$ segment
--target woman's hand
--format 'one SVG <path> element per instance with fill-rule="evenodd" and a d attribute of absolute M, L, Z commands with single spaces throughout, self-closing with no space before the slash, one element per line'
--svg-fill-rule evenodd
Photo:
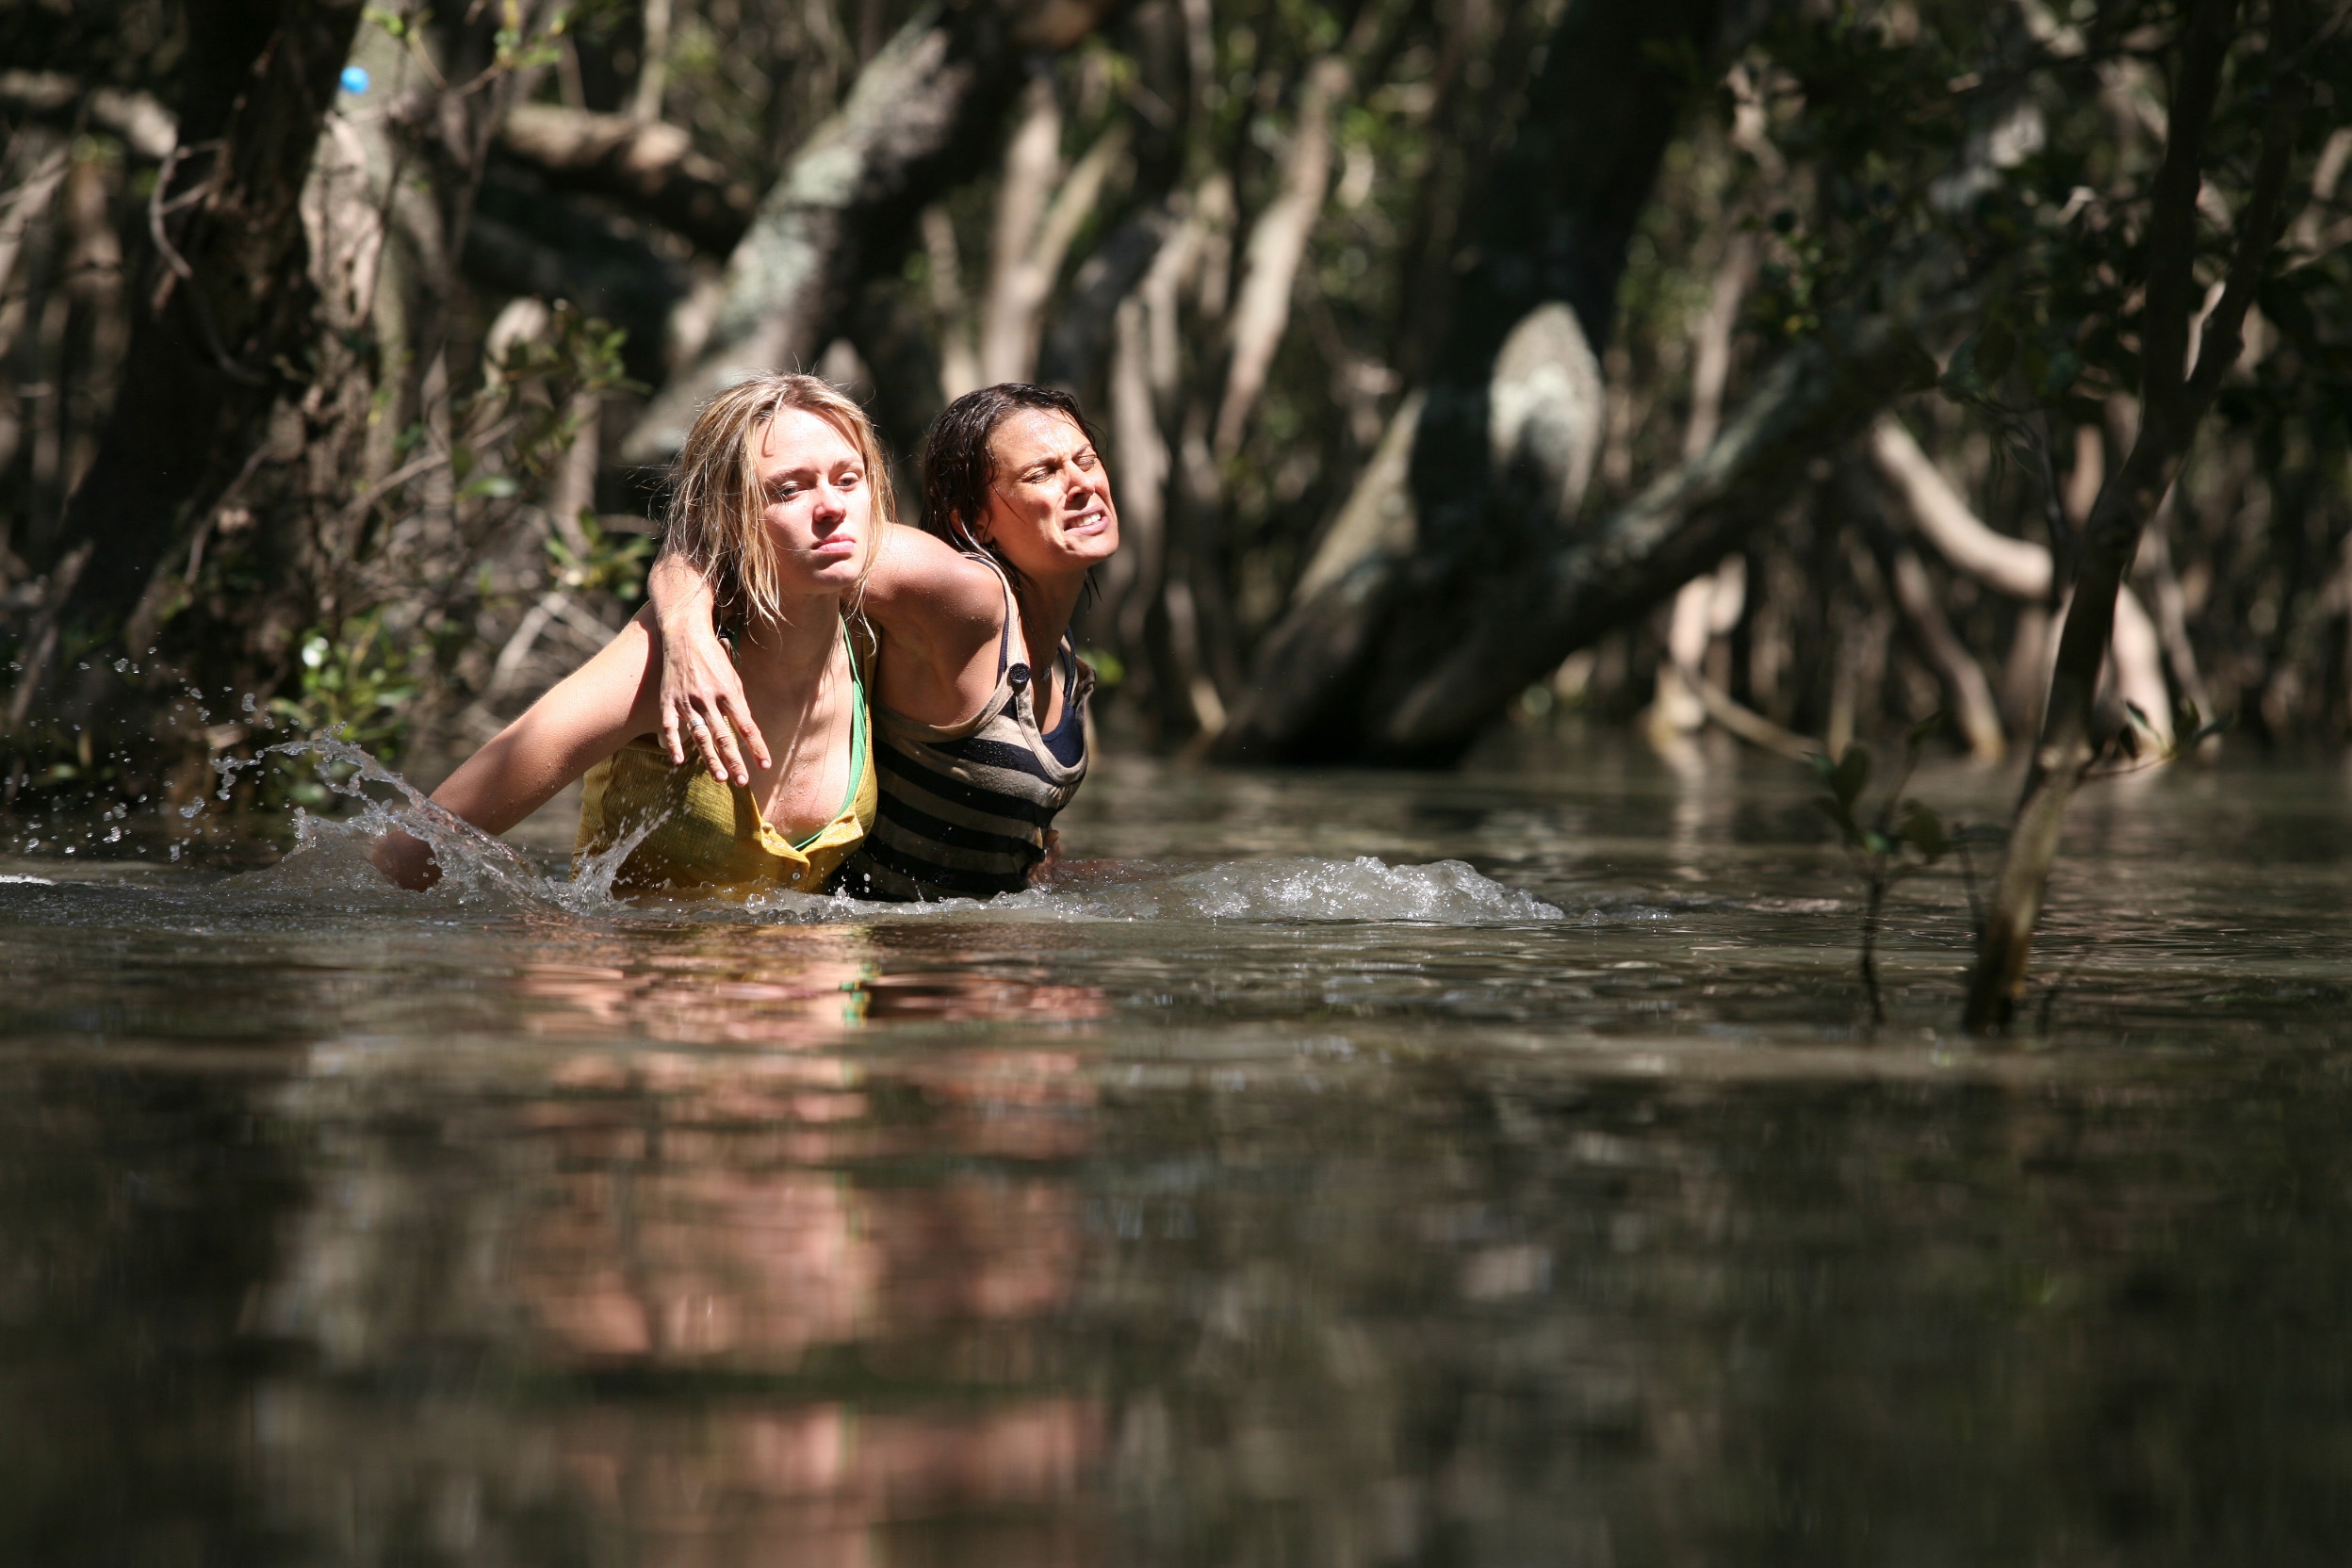
<path fill-rule="evenodd" d="M 440 871 L 430 845 L 399 828 L 392 828 L 380 838 L 371 850 L 371 860 L 394 884 L 409 890 L 420 892 L 428 890 L 439 881 Z"/>
<path fill-rule="evenodd" d="M 1047 828 L 1044 835 L 1045 848 L 1043 856 L 1031 869 L 1028 879 L 1029 887 L 1044 887 L 1051 881 L 1061 862 L 1061 838 L 1057 830 Z"/>
<path fill-rule="evenodd" d="M 648 575 L 647 586 L 655 610 L 662 669 L 659 705 L 662 743 L 675 765 L 687 762 L 689 740 L 698 760 L 717 783 L 745 785 L 751 777 L 744 752 L 764 769 L 772 760 L 749 708 L 738 673 L 710 627 L 710 590 L 698 572 L 676 557 L 664 556 Z"/>

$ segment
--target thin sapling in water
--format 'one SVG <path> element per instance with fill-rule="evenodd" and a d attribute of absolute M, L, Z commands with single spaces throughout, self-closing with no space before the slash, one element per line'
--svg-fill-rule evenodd
<path fill-rule="evenodd" d="M 1858 960 L 1875 1024 L 1885 1021 L 1875 964 L 1875 946 L 1886 894 L 1896 882 L 1929 869 L 1955 847 L 1936 811 L 1903 794 L 1926 739 L 1944 719 L 1940 712 L 1912 727 L 1906 735 L 1902 768 L 1873 811 L 1866 814 L 1861 801 L 1872 767 L 1870 752 L 1859 743 L 1851 743 L 1837 761 L 1820 753 L 1808 759 L 1825 789 L 1815 802 L 1836 826 L 1854 869 L 1865 885 L 1866 896 Z"/>

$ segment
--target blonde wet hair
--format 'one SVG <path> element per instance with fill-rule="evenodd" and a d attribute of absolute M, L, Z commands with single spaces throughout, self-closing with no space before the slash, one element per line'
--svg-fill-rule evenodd
<path fill-rule="evenodd" d="M 757 458 L 762 433 L 780 412 L 796 408 L 833 424 L 858 452 L 872 498 L 873 524 L 857 583 L 861 593 L 885 528 L 895 521 L 895 498 L 887 463 L 870 420 L 857 403 L 817 376 L 774 371 L 753 377 L 720 392 L 701 408 L 677 460 L 663 543 L 665 551 L 685 559 L 712 584 L 722 623 L 735 624 L 748 617 L 782 620 L 779 552 L 760 521 L 767 504 Z"/>

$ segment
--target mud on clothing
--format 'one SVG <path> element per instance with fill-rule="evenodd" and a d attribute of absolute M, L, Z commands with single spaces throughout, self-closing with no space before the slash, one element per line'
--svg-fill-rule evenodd
<path fill-rule="evenodd" d="M 983 553 L 972 555 L 997 572 L 1006 598 L 996 686 L 974 718 L 947 728 L 920 724 L 876 703 L 874 753 L 881 791 L 880 813 L 864 843 L 846 862 L 834 886 L 855 897 L 905 902 L 987 896 L 1021 890 L 1045 852 L 1045 831 L 1085 779 L 1084 705 L 1094 686 L 1094 671 L 1080 661 L 1067 633 L 1057 649 L 1065 683 L 1065 715 L 1051 738 L 1039 731 L 1030 666 L 1009 660 L 1010 635 L 1017 606 L 1002 566 Z"/>

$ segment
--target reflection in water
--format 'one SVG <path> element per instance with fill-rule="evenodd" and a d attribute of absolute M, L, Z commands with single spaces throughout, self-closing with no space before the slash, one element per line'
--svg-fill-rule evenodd
<path fill-rule="evenodd" d="M 455 1529 L 441 1549 L 488 1549 L 480 1532 L 522 1532 L 498 1545 L 501 1556 L 538 1534 L 550 1509 L 591 1538 L 616 1534 L 654 1561 L 730 1561 L 760 1541 L 760 1561 L 875 1561 L 871 1533 L 895 1521 L 1012 1517 L 1021 1560 L 1067 1560 L 1094 1526 L 1068 1507 L 1104 1446 L 1101 1400 L 1056 1385 L 1040 1334 L 1077 1293 L 1086 1238 L 1064 1163 L 1088 1152 L 1092 1091 L 1069 1053 L 993 1051 L 939 1054 L 901 1074 L 832 1054 L 606 1048 L 540 1058 L 541 1088 L 510 1086 L 451 1116 L 428 1079 L 436 1063 L 372 1054 L 288 1084 L 279 1112 L 298 1123 L 335 1129 L 342 1107 L 363 1108 L 313 1168 L 326 1195 L 298 1221 L 261 1317 L 272 1338 L 318 1348 L 320 1374 L 270 1387 L 264 1453 L 279 1505 L 319 1504 L 370 1484 L 373 1530 Z M 516 1423 L 531 1435 L 521 1474 L 495 1445 L 444 1476 L 443 1415 L 475 1420 L 482 1382 L 528 1394 Z M 372 1419 L 349 1388 L 386 1379 L 416 1451 L 372 1446 L 366 1480 L 350 1476 L 349 1422 Z M 288 1518 L 305 1535 L 332 1535 L 335 1519 Z M 478 1499 L 454 1515 L 441 1494 L 452 1486 Z M 755 1010 L 774 997 L 747 986 Z"/>
<path fill-rule="evenodd" d="M 529 1036 L 555 1045 L 450 1121 L 434 1076 L 449 1065 L 432 1047 L 324 1053 L 282 1091 L 281 1115 L 328 1129 L 359 1108 L 320 1170 L 333 1200 L 302 1215 L 261 1317 L 273 1338 L 319 1349 L 330 1392 L 310 1378 L 267 1390 L 264 1455 L 281 1506 L 373 1488 L 366 1530 L 433 1537 L 440 1552 L 520 1551 L 559 1515 L 581 1539 L 620 1538 L 645 1562 L 879 1562 L 878 1529 L 944 1516 L 979 1545 L 1000 1533 L 1006 1561 L 1093 1561 L 1098 1526 L 1072 1503 L 1104 1446 L 1102 1401 L 1053 1387 L 1033 1337 L 1076 1293 L 1085 1238 L 1065 1164 L 1089 1153 L 1096 1090 L 1071 1051 L 977 1044 L 900 1064 L 871 1062 L 845 1047 L 893 1017 L 960 1025 L 1086 1021 L 1104 1012 L 1101 991 L 996 971 L 890 968 L 891 943 L 860 927 L 678 933 L 649 956 L 632 939 L 577 934 L 558 958 L 526 957 L 509 982 Z M 355 1483 L 335 1433 L 363 1413 L 340 1384 L 384 1377 L 388 1367 L 421 1367 L 427 1382 L 488 1376 L 550 1391 L 521 1473 L 495 1450 L 448 1471 L 439 1417 L 417 1420 L 416 1451 Z M 976 1382 L 990 1394 L 944 1406 L 908 1392 Z M 305 1537 L 332 1537 L 337 1521 L 294 1514 L 282 1522 Z"/>
<path fill-rule="evenodd" d="M 2343 1037 L 2352 813 L 2341 777 L 2187 776 L 2094 800 L 2054 909 L 2053 948 L 2075 967 L 2046 1042 L 1988 1052 L 1943 1036 L 1966 907 L 1951 883 L 1913 884 L 1891 940 L 1897 1022 L 1867 1037 L 1851 975 L 1852 906 L 1794 770 L 1674 775 L 1606 753 L 1560 772 L 1331 780 L 1103 768 L 1070 831 L 1115 864 L 1042 901 L 778 926 L 729 914 L 386 899 L 318 862 L 221 882 L 119 872 L 0 886 L 0 1560 L 68 1563 L 903 1564 L 2336 1561 L 2352 1527 L 2340 1457 L 2352 1434 L 2352 1059 Z M 2001 786 L 1952 774 L 1919 792 L 1965 811 Z M 1463 857 L 1492 882 L 1393 866 Z M 1331 868 L 1177 858 L 1324 855 Z"/>
<path fill-rule="evenodd" d="M 562 960 L 526 959 L 514 987 L 517 996 L 556 1005 L 531 1013 L 528 1026 L 536 1033 L 606 1036 L 619 1027 L 651 1039 L 813 1047 L 841 1039 L 845 1031 L 866 1022 L 923 1018 L 946 1023 L 1077 1022 L 1103 1017 L 1107 1002 L 1099 988 L 1054 984 L 1036 964 L 969 969 L 885 969 L 898 944 L 867 927 L 728 928 L 687 934 L 649 959 L 626 939 L 567 952 Z"/>

